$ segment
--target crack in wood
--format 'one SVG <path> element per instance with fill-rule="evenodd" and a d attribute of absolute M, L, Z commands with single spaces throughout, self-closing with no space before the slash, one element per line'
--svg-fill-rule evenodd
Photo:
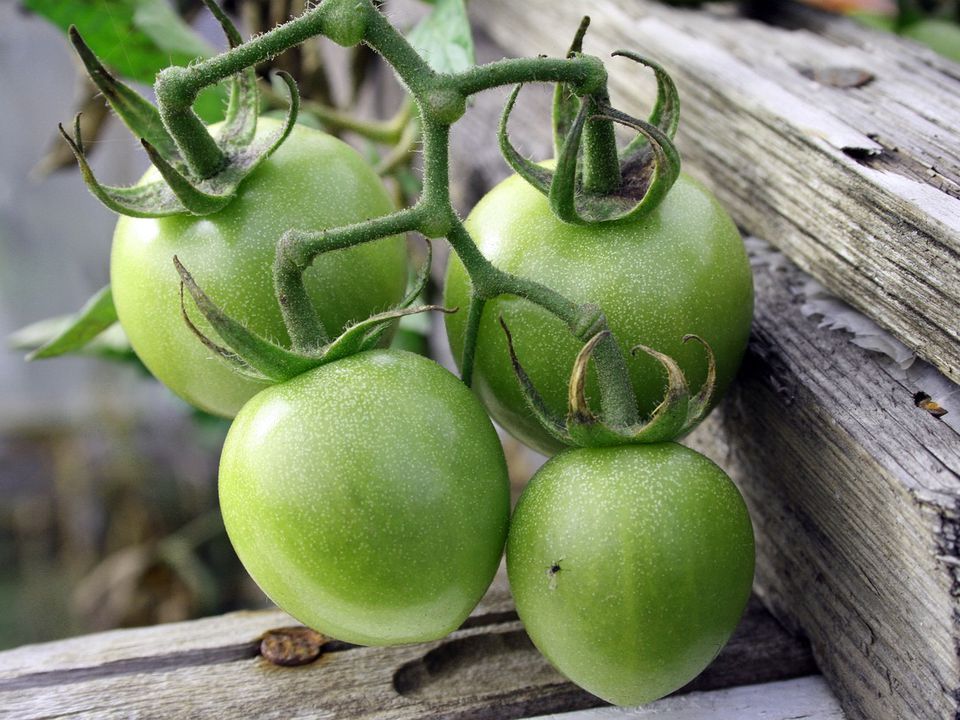
<path fill-rule="evenodd" d="M 202 648 L 147 657 L 127 658 L 89 666 L 33 673 L 0 680 L 0 692 L 6 692 L 57 686 L 125 675 L 171 671 L 183 668 L 228 663 L 251 659 L 259 656 L 259 638 L 249 642 L 212 648 Z"/>
<path fill-rule="evenodd" d="M 206 666 L 252 659 L 260 656 L 261 637 L 248 642 L 210 648 L 201 648 L 145 657 L 129 658 L 94 665 L 51 671 L 43 671 L 0 680 L 0 692 L 57 686 L 119 676 L 170 671 L 190 667 Z M 468 617 L 459 630 L 519 621 L 515 610 L 492 612 Z M 320 646 L 320 656 L 360 648 L 361 646 L 337 640 L 328 640 Z"/>

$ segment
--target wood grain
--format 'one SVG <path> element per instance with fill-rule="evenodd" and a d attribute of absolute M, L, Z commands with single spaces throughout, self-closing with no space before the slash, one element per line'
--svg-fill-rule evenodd
<path fill-rule="evenodd" d="M 695 693 L 665 698 L 640 708 L 626 708 L 606 707 L 543 717 L 536 720 L 641 720 L 651 718 L 659 720 L 843 720 L 844 715 L 825 682 L 817 675 L 792 680 L 739 687 L 703 693 Z"/>
<path fill-rule="evenodd" d="M 203 620 L 104 633 L 0 652 L 0 717 L 21 720 L 59 717 L 144 718 L 250 717 L 263 718 L 515 718 L 599 706 L 602 702 L 561 677 L 534 648 L 516 617 L 502 574 L 462 629 L 437 642 L 388 648 L 363 648 L 329 641 L 318 661 L 299 667 L 278 667 L 259 656 L 260 637 L 269 629 L 297 624 L 281 611 L 242 612 Z M 786 632 L 754 599 L 730 643 L 709 668 L 683 691 L 704 690 L 808 675 L 816 671 L 807 645 Z"/>
<path fill-rule="evenodd" d="M 960 382 L 960 66 L 912 43 L 855 25 L 849 21 L 785 3 L 778 27 L 735 16 L 727 3 L 716 9 L 678 9 L 650 0 L 595 0 L 588 5 L 551 0 L 479 0 L 471 6 L 474 16 L 510 54 L 563 54 L 584 11 L 593 18 L 585 49 L 600 56 L 622 47 L 645 53 L 665 65 L 679 85 L 683 110 L 678 141 L 688 169 L 707 179 L 744 229 L 773 243 L 833 291 L 888 329 L 950 377 Z M 614 102 L 634 115 L 649 107 L 653 88 L 638 67 L 621 58 L 609 61 Z M 861 86 L 841 88 L 822 81 L 839 68 L 866 73 L 870 80 Z M 549 130 L 546 116 L 539 121 L 544 135 Z"/>
<path fill-rule="evenodd" d="M 841 333 L 823 330 L 800 310 L 805 277 L 794 266 L 777 272 L 762 267 L 755 273 L 758 295 L 754 331 L 746 361 L 730 395 L 691 439 L 691 444 L 712 457 L 731 474 L 746 495 L 758 537 L 757 585 L 763 598 L 786 623 L 803 628 L 811 638 L 818 663 L 852 718 L 957 718 L 960 674 L 957 602 L 960 499 L 960 439 L 955 431 L 913 403 L 915 389 Z"/>

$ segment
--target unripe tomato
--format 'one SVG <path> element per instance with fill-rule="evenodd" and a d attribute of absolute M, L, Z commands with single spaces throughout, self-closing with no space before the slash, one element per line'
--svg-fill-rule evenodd
<path fill-rule="evenodd" d="M 611 329 L 625 351 L 639 342 L 676 358 L 694 392 L 704 382 L 707 365 L 703 348 L 697 343 L 683 344 L 683 335 L 696 333 L 710 344 L 717 358 L 717 399 L 725 390 L 735 374 L 748 339 L 753 303 L 752 277 L 744 245 L 732 220 L 706 188 L 682 174 L 662 202 L 642 219 L 588 226 L 567 225 L 554 217 L 544 196 L 516 175 L 504 181 L 483 197 L 465 222 L 483 254 L 500 269 L 541 282 L 574 301 L 598 303 L 606 315 Z M 582 345 L 559 319 L 529 302 L 513 296 L 501 296 L 487 303 L 480 323 L 473 386 L 495 420 L 524 443 L 549 455 L 562 447 L 536 422 L 523 399 L 497 319 L 501 313 L 511 329 L 518 357 L 547 403 L 559 413 L 566 410 L 569 379 L 574 360 Z M 645 354 L 628 360 L 640 412 L 649 414 L 662 400 L 667 378 L 661 364 Z M 452 258 L 447 272 L 445 304 L 466 308 L 469 301 L 469 278 L 460 260 Z M 462 350 L 467 313 L 446 316 L 447 334 L 458 363 Z M 586 387 L 592 399 L 600 396 L 592 377 Z"/>
<path fill-rule="evenodd" d="M 183 399 L 211 413 L 229 417 L 266 385 L 236 374 L 202 345 L 185 324 L 180 309 L 179 278 L 171 260 L 176 254 L 209 296 L 234 318 L 268 339 L 289 343 L 273 285 L 272 270 L 277 241 L 287 229 L 319 230 L 353 223 L 392 212 L 393 206 L 379 179 L 358 153 L 340 140 L 298 124 L 284 143 L 241 184 L 237 198 L 217 214 L 199 217 L 184 215 L 155 219 L 120 217 L 114 236 L 111 263 L 111 282 L 118 315 L 136 353 L 154 375 Z M 402 298 L 407 278 L 405 239 L 394 237 L 319 257 L 305 275 L 307 287 L 328 334 L 335 335 L 347 324 L 388 308 Z M 214 339 L 219 339 L 190 301 L 191 319 Z M 260 118 L 257 133 L 274 132 L 280 124 L 272 118 Z M 157 178 L 152 168 L 143 180 Z"/>
<path fill-rule="evenodd" d="M 228 534 L 244 566 L 269 597 L 298 620 L 326 634 L 352 643 L 382 645 L 432 640 L 449 633 L 463 622 L 487 589 L 498 566 L 508 527 L 509 488 L 504 457 L 496 432 L 479 402 L 457 378 L 427 358 L 402 351 L 379 350 L 362 353 L 315 369 L 256 395 L 238 414 L 228 434 L 221 459 L 219 487 L 221 507 Z"/>
<path fill-rule="evenodd" d="M 754 564 L 754 543 L 751 523 L 741 495 L 727 476 L 706 457 L 675 443 L 570 450 L 553 457 L 539 470 L 521 496 L 512 519 L 507 548 L 508 577 L 520 617 L 537 648 L 568 678 L 605 700 L 620 705 L 639 705 L 674 691 L 698 675 L 719 652 L 735 628 L 750 595 Z"/>

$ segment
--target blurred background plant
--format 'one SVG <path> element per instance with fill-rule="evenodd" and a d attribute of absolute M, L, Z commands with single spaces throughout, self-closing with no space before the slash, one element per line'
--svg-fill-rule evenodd
<path fill-rule="evenodd" d="M 925 45 L 945 57 L 960 62 L 960 2 L 956 0 L 803 0 L 807 4 L 832 12 L 845 14 L 862 23 L 877 29 L 895 33 Z M 762 4 L 767 0 L 758 0 Z"/>

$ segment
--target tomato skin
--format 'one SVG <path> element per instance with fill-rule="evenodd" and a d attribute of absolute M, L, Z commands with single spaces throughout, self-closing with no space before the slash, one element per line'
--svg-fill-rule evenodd
<path fill-rule="evenodd" d="M 323 366 L 257 394 L 239 413 L 228 434 L 221 459 L 219 487 L 221 507 L 228 534 L 243 564 L 262 589 L 283 609 L 307 625 L 339 639 L 359 644 L 384 645 L 439 639 L 460 625 L 484 594 L 498 567 L 509 523 L 509 487 L 504 456 L 495 430 L 479 402 L 457 378 L 425 357 L 401 351 L 375 349 Z"/>
<path fill-rule="evenodd" d="M 378 177 L 355 150 L 335 138 L 298 124 L 283 145 L 242 183 L 237 198 L 221 212 L 203 218 L 185 215 L 154 219 L 120 217 L 115 231 L 111 260 L 111 283 L 120 321 L 139 357 L 155 376 L 184 399 L 203 410 L 231 418 L 247 400 L 267 385 L 236 374 L 201 344 L 184 323 L 180 308 L 179 279 L 171 259 L 176 254 L 207 294 L 229 314 L 266 338 L 289 344 L 273 285 L 272 270 L 277 241 L 288 228 L 325 229 L 391 213 L 393 206 Z M 305 275 L 307 287 L 329 335 L 335 335 L 346 324 L 386 309 L 401 300 L 407 279 L 405 240 L 400 236 L 319 257 Z M 192 302 L 187 303 L 193 321 L 218 340 Z M 273 132 L 280 124 L 274 119 L 260 118 L 258 132 Z M 157 177 L 151 168 L 144 179 Z"/>
<path fill-rule="evenodd" d="M 689 177 L 682 174 L 661 204 L 641 220 L 590 226 L 566 225 L 554 217 L 544 197 L 516 175 L 504 181 L 483 197 L 465 223 L 483 254 L 500 269 L 539 281 L 574 301 L 599 303 L 625 352 L 639 342 L 675 357 L 695 391 L 707 377 L 704 349 L 696 343 L 682 344 L 684 334 L 698 334 L 710 343 L 717 357 L 717 399 L 734 377 L 748 339 L 753 304 L 752 278 L 744 246 L 735 225 L 709 192 Z M 512 331 L 518 357 L 550 407 L 565 413 L 570 372 L 581 345 L 561 321 L 533 304 L 513 296 L 503 296 L 487 302 L 480 324 L 473 387 L 495 420 L 524 443 L 548 455 L 563 448 L 537 424 L 523 400 L 497 318 L 501 313 Z M 641 413 L 650 413 L 662 400 L 667 376 L 654 359 L 642 355 L 628 361 Z M 445 304 L 467 308 L 469 300 L 469 279 L 461 262 L 452 257 L 447 270 Z M 460 363 L 466 322 L 465 311 L 445 317 L 448 336 L 455 357 Z M 600 397 L 592 377 L 587 387 L 590 398 Z"/>
<path fill-rule="evenodd" d="M 754 564 L 754 535 L 743 499 L 729 478 L 707 458 L 675 443 L 569 450 L 547 461 L 524 491 L 514 512 L 507 547 L 507 564 L 511 588 L 520 617 L 535 645 L 561 672 L 593 694 L 617 705 L 634 705 L 649 702 L 686 684 L 707 666 L 732 634 L 750 595 Z"/>

